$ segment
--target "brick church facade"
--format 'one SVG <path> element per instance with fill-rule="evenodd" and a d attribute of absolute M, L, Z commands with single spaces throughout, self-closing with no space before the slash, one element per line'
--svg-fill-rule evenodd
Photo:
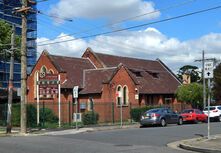
<path fill-rule="evenodd" d="M 93 52 L 91 48 L 87 48 L 81 58 L 69 57 L 53 55 L 49 54 L 47 51 L 43 51 L 27 80 L 28 88 L 28 94 L 27 98 L 29 103 L 36 103 L 37 101 L 36 81 L 37 73 L 55 74 L 60 75 L 61 97 L 61 114 L 62 122 L 68 122 L 72 117 L 74 110 L 72 103 L 74 102 L 73 95 L 73 86 L 79 86 L 79 95 L 78 100 L 79 106 L 78 111 L 81 112 L 90 111 L 90 102 L 93 101 L 94 105 L 94 109 L 99 115 L 99 121 L 102 122 L 111 121 L 108 115 L 114 109 L 115 112 L 113 118 L 119 120 L 120 103 L 122 103 L 124 112 L 123 119 L 126 120 L 130 118 L 130 110 L 131 106 L 137 107 L 147 105 L 156 105 L 173 104 L 177 103 L 176 99 L 174 96 L 176 90 L 181 83 L 168 67 L 161 61 L 159 59 L 155 60 L 148 60 L 116 56 Z M 40 102 L 44 102 L 51 105 L 50 108 L 54 110 L 55 114 L 58 114 L 58 108 L 56 104 L 58 103 L 58 96 L 44 97 L 40 96 Z M 67 108 L 67 103 L 71 104 Z"/>

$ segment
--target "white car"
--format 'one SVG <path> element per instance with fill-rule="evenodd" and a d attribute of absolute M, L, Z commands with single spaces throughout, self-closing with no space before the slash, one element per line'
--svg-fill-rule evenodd
<path fill-rule="evenodd" d="M 210 118 L 221 122 L 221 106 L 210 106 Z M 207 107 L 203 110 L 204 114 L 206 114 L 208 117 L 208 107 Z"/>

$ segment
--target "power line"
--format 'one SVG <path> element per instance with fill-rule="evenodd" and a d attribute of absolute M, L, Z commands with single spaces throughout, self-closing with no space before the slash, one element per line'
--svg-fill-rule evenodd
<path fill-rule="evenodd" d="M 146 26 L 149 25 L 160 23 L 168 21 L 177 19 L 193 15 L 202 13 L 214 10 L 219 9 L 221 8 L 221 4 L 220 6 L 218 6 L 210 8 L 197 11 L 181 15 L 169 18 L 168 18 L 161 20 L 156 21 L 147 23 L 134 26 L 129 27 L 116 30 L 112 31 L 105 32 L 101 33 L 93 34 L 94 35 L 89 35 L 81 37 L 71 39 L 67 40 L 54 42 L 50 43 L 40 44 L 36 46 L 42 46 L 56 44 L 65 42 L 74 41 L 79 39 L 83 39 L 87 38 L 94 37 L 102 35 L 105 35 L 113 33 L 121 32 L 127 30 L 133 29 Z"/>
<path fill-rule="evenodd" d="M 100 26 L 96 26 L 93 28 L 86 30 L 78 32 L 72 33 L 73 34 L 69 34 L 62 36 L 58 37 L 54 40 L 59 39 L 65 37 L 71 36 L 76 34 L 87 33 L 91 31 L 95 31 L 94 30 L 106 27 L 111 26 L 122 23 L 128 21 L 138 18 L 148 15 L 153 14 L 159 12 L 170 10 L 170 9 L 182 6 L 195 1 L 197 0 L 187 0 L 187 1 L 173 5 L 162 9 L 156 10 L 142 14 L 131 17 L 125 18 L 127 19 L 119 20 L 114 23 L 105 24 Z M 47 42 L 51 40 L 46 40 L 44 41 L 38 42 L 40 43 Z"/>
<path fill-rule="evenodd" d="M 37 13 L 38 13 L 42 15 L 48 16 L 49 17 L 58 19 L 67 21 L 72 22 L 74 21 L 71 19 L 58 17 L 58 16 L 47 14 L 43 12 L 38 10 Z"/>

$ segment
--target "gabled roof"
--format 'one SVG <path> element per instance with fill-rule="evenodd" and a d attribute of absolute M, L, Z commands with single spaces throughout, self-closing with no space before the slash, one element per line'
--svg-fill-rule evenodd
<path fill-rule="evenodd" d="M 77 85 L 81 87 L 83 86 L 83 70 L 88 69 L 93 69 L 94 67 L 88 59 L 79 58 L 69 57 L 62 56 L 52 55 L 49 54 L 48 56 L 51 61 L 58 71 L 61 73 L 65 72 L 67 75 L 67 80 L 63 82 L 64 83 L 60 86 L 63 88 L 72 88 Z"/>
<path fill-rule="evenodd" d="M 100 93 L 102 92 L 103 84 L 109 82 L 109 81 L 117 69 L 118 68 L 114 67 L 112 68 L 103 68 L 97 69 L 85 70 L 84 73 L 84 87 L 80 93 L 81 94 L 87 94 L 96 93 Z"/>
<path fill-rule="evenodd" d="M 112 80 L 113 78 L 118 72 L 122 67 L 126 70 L 128 74 L 136 85 L 138 84 L 138 82 L 135 76 L 129 71 L 127 67 L 126 68 L 123 64 L 119 64 L 118 67 L 103 68 L 87 70 L 84 71 L 84 87 L 80 93 L 81 94 L 97 93 L 101 93 L 102 91 L 103 84 L 109 84 Z"/>
<path fill-rule="evenodd" d="M 162 61 L 158 60 L 149 60 L 141 59 L 126 57 L 117 56 L 99 53 L 94 53 L 99 59 L 101 61 L 108 67 L 113 67 L 118 65 L 121 63 L 127 67 L 128 72 L 132 78 L 138 82 L 139 86 L 139 93 L 144 94 L 174 94 L 177 89 L 177 88 L 181 83 L 176 77 L 173 73 Z"/>
<path fill-rule="evenodd" d="M 158 61 L 154 60 L 150 60 L 134 58 L 119 56 L 110 55 L 106 54 L 98 53 L 94 52 L 99 59 L 100 60 L 108 67 L 112 67 L 117 66 L 121 63 L 125 65 L 129 68 L 140 69 L 152 70 L 157 71 L 161 71 L 165 69 L 160 65 L 160 63 Z"/>

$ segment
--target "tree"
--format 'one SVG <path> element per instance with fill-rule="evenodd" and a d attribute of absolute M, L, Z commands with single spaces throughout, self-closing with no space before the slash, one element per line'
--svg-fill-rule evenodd
<path fill-rule="evenodd" d="M 219 101 L 220 99 L 221 101 L 221 64 L 219 64 L 214 70 L 214 83 L 213 92 L 215 100 Z"/>
<path fill-rule="evenodd" d="M 185 102 L 191 104 L 193 108 L 203 108 L 203 86 L 201 84 L 197 83 L 190 83 L 192 84 L 184 85 L 180 86 L 176 92 L 176 94 L 178 101 Z"/>
<path fill-rule="evenodd" d="M 183 77 L 182 79 L 183 74 L 189 74 L 191 78 L 191 82 L 193 82 L 191 83 L 199 81 L 200 79 L 199 73 L 197 72 L 198 68 L 197 66 L 187 65 L 184 66 L 179 69 L 179 70 L 177 75 L 180 80 L 183 80 Z"/>
<path fill-rule="evenodd" d="M 11 48 L 10 43 L 11 43 L 11 39 L 12 27 L 8 24 L 2 20 L 0 20 L 0 60 L 9 61 L 10 57 L 10 54 L 6 52 L 2 51 L 5 49 L 9 49 Z M 19 36 L 16 36 L 15 45 L 16 48 L 20 48 L 21 40 Z M 20 50 L 16 50 L 14 56 L 16 61 L 20 61 Z M 10 44 L 8 45 L 3 45 L 5 44 Z"/>

